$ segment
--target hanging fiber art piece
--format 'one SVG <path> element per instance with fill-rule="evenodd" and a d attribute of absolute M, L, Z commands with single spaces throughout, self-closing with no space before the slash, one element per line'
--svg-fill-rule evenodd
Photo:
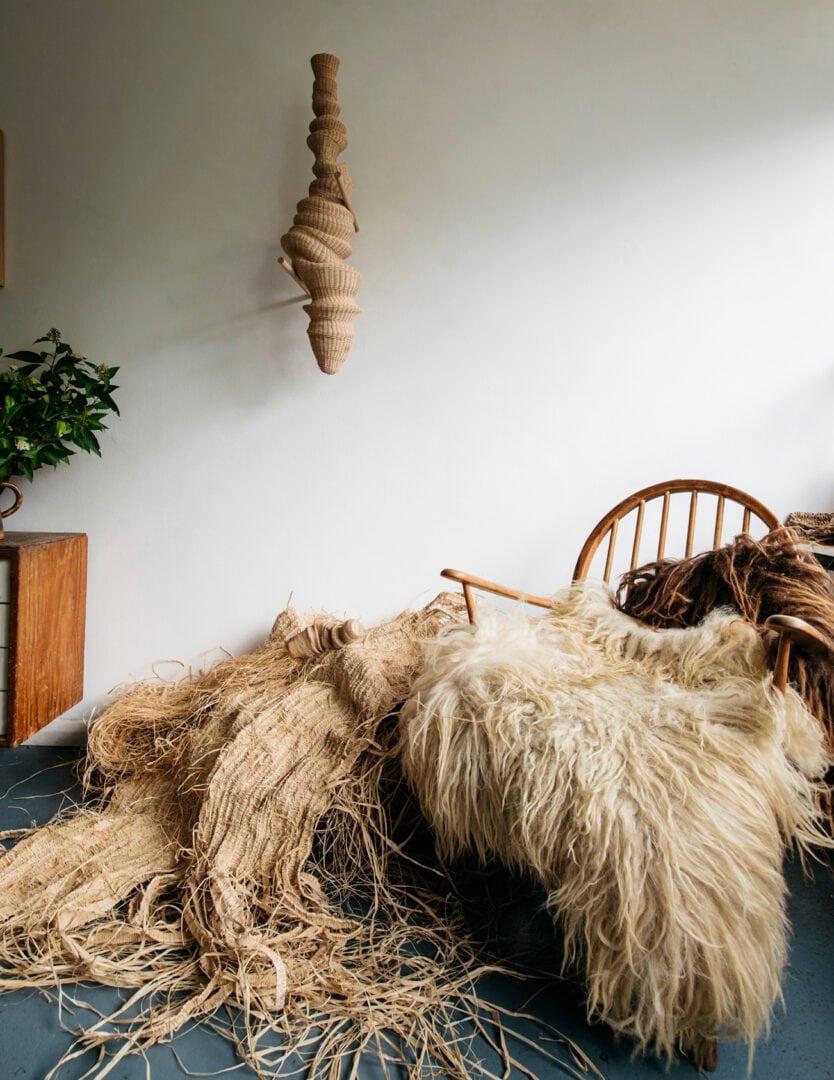
<path fill-rule="evenodd" d="M 759 542 L 744 533 L 725 547 L 685 559 L 651 563 L 623 575 L 617 591 L 617 603 L 621 610 L 656 628 L 695 626 L 717 608 L 731 608 L 755 626 L 762 627 L 768 617 L 777 613 L 804 619 L 831 643 L 829 652 L 816 655 L 800 649 L 792 650 L 789 671 L 790 681 L 825 730 L 829 748 L 834 756 L 834 585 L 831 578 L 809 551 L 801 548 L 802 538 L 794 529 L 781 527 L 769 532 Z"/>
<path fill-rule="evenodd" d="M 346 126 L 340 121 L 336 79 L 340 60 L 331 54 L 316 54 L 311 59 L 314 78 L 312 102 L 315 118 L 311 123 L 307 144 L 315 156 L 313 171 L 315 178 L 310 185 L 309 194 L 298 203 L 292 226 L 281 239 L 281 245 L 291 262 L 282 264 L 313 299 L 303 307 L 309 317 L 308 336 L 321 371 L 330 374 L 338 372 L 347 357 L 354 339 L 353 322 L 361 310 L 354 300 L 360 284 L 360 271 L 343 263 L 352 253 L 351 240 L 358 227 L 350 200 L 353 185 L 346 165 L 336 160 L 348 144 Z"/>
<path fill-rule="evenodd" d="M 97 719 L 90 731 L 85 780 L 92 800 L 77 813 L 27 832 L 0 855 L 0 990 L 90 981 L 133 990 L 127 1004 L 82 1033 L 58 1065 L 97 1049 L 99 1080 L 113 1071 L 125 1056 L 172 1037 L 189 1020 L 202 1021 L 234 1042 L 241 1057 L 262 1077 L 291 1061 L 310 1077 L 358 1076 L 364 1052 L 406 1065 L 414 1076 L 433 1070 L 456 1080 L 493 1075 L 475 1038 L 489 1039 L 503 1070 L 512 1062 L 505 1038 L 514 1031 L 481 1002 L 473 982 L 495 965 L 483 965 L 467 934 L 462 912 L 440 867 L 406 855 L 393 819 L 422 822 L 400 783 L 392 710 L 408 696 L 420 663 L 422 643 L 464 617 L 461 597 L 443 594 L 420 611 L 405 613 L 367 632 L 359 625 L 283 611 L 263 648 L 180 683 L 143 683 L 130 689 Z M 577 1046 L 564 1040 L 573 1061 L 598 1075 Z M 563 1061 L 566 1073 L 580 1079 L 578 1069 Z M 475 1027 L 462 1035 L 462 1018 Z"/>
<path fill-rule="evenodd" d="M 715 612 L 696 628 L 659 631 L 641 625 L 615 608 L 609 590 L 579 582 L 554 599 L 553 610 L 540 618 L 484 611 L 476 626 L 453 627 L 425 646 L 424 668 L 401 714 L 402 762 L 445 858 L 471 851 L 532 875 L 548 893 L 548 905 L 565 936 L 565 966 L 578 967 L 586 983 L 588 1012 L 637 1044 L 673 1059 L 679 1049 L 703 1061 L 714 1038 L 743 1038 L 752 1048 L 778 997 L 786 950 L 785 885 L 781 868 L 786 847 L 803 853 L 831 844 L 817 800 L 828 760 L 821 728 L 792 688 L 783 695 L 774 690 L 765 648 L 755 628 L 729 613 Z"/>

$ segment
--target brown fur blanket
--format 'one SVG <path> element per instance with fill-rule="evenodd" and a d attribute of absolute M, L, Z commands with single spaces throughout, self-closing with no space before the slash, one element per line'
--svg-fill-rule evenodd
<path fill-rule="evenodd" d="M 831 578 L 810 553 L 798 547 L 803 538 L 792 529 L 780 528 L 770 532 L 759 542 L 744 534 L 725 547 L 687 559 L 665 560 L 645 565 L 623 576 L 616 596 L 619 608 L 653 627 L 694 627 L 716 608 L 731 608 L 760 628 L 771 614 L 783 614 L 803 618 L 829 639 L 834 654 L 834 589 Z M 829 658 L 811 655 L 793 648 L 789 672 L 790 680 L 825 729 L 830 749 L 834 752 L 834 665 Z"/>

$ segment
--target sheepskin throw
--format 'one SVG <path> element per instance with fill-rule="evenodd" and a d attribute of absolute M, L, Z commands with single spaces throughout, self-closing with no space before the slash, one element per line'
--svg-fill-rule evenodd
<path fill-rule="evenodd" d="M 777 528 L 757 542 L 747 535 L 739 535 L 730 545 L 687 559 L 650 563 L 623 576 L 618 591 L 618 607 L 653 627 L 678 627 L 695 626 L 717 607 L 729 607 L 760 628 L 773 613 L 801 617 L 828 638 L 834 655 L 834 586 L 830 577 L 810 553 L 798 546 L 803 540 L 793 529 Z M 793 648 L 788 677 L 825 730 L 830 751 L 834 755 L 834 664 L 831 657 L 813 655 Z"/>
<path fill-rule="evenodd" d="M 608 590 L 580 583 L 555 598 L 553 612 L 539 618 L 484 612 L 477 627 L 456 627 L 426 646 L 425 666 L 401 717 L 404 765 L 447 858 L 471 849 L 532 873 L 549 892 L 549 905 L 566 934 L 566 961 L 585 970 L 589 1011 L 638 1043 L 673 1058 L 677 1048 L 696 1052 L 711 1037 L 745 1038 L 751 1046 L 767 1022 L 779 988 L 786 950 L 785 886 L 781 866 L 785 848 L 828 843 L 820 822 L 815 781 L 826 769 L 827 755 L 819 726 L 793 690 L 782 696 L 773 689 L 763 646 L 754 628 L 728 613 L 714 613 L 699 628 L 656 632 L 617 611 Z"/>
<path fill-rule="evenodd" d="M 365 1048 L 391 1058 L 399 1049 L 417 1074 L 428 1060 L 458 1080 L 482 1074 L 455 1031 L 480 969 L 442 876 L 396 858 L 384 780 L 397 730 L 387 716 L 408 694 L 417 671 L 422 642 L 463 616 L 461 597 L 444 594 L 418 613 L 406 612 L 343 648 L 299 657 L 287 646 L 317 622 L 288 609 L 279 616 L 265 646 L 250 655 L 229 660 L 186 682 L 140 684 L 103 713 L 90 732 L 87 781 L 99 792 L 98 805 L 28 833 L 0 857 L 0 990 L 89 980 L 134 989 L 133 1010 L 85 1032 L 71 1056 L 94 1047 L 108 1052 L 95 1076 L 108 1074 L 124 1055 L 168 1037 L 190 1019 L 204 1019 L 229 1036 L 258 1075 L 271 1075 L 285 1057 L 302 1048 L 311 1075 L 339 1076 L 344 1054 L 357 1069 Z M 242 1010 L 243 1024 L 222 1028 L 224 1003 Z M 282 1046 L 264 1039 L 272 1031 L 284 1037 Z"/>

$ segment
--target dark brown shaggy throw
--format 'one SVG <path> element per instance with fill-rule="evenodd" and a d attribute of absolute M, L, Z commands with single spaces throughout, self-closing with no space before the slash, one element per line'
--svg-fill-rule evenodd
<path fill-rule="evenodd" d="M 803 539 L 794 529 L 780 527 L 768 533 L 759 542 L 743 534 L 725 547 L 683 560 L 664 560 L 635 569 L 623 576 L 617 591 L 617 604 L 621 610 L 657 628 L 695 626 L 716 607 L 731 607 L 764 632 L 764 621 L 773 614 L 784 614 L 804 619 L 829 639 L 834 657 L 834 588 L 830 577 L 809 552 L 798 547 Z M 834 665 L 831 658 L 804 652 L 794 646 L 788 676 L 824 729 L 831 749 L 834 753 Z M 770 647 L 775 650 L 775 635 Z"/>

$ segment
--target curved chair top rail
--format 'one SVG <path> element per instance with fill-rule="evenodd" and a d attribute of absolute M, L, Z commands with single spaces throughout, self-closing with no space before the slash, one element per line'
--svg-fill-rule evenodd
<path fill-rule="evenodd" d="M 699 494 L 716 495 L 717 500 L 712 548 L 721 546 L 725 506 L 727 502 L 738 504 L 743 508 L 742 533 L 749 533 L 752 517 L 760 520 L 768 531 L 781 524 L 775 514 L 763 504 L 743 491 L 722 483 L 692 479 L 678 479 L 651 485 L 625 498 L 603 517 L 591 532 L 580 553 L 574 572 L 574 580 L 584 580 L 587 576 L 596 553 L 608 535 L 608 541 L 604 577 L 606 583 L 610 582 L 619 524 L 633 510 L 637 510 L 630 569 L 635 569 L 638 565 L 646 504 L 661 498 L 662 504 L 656 560 L 664 559 L 671 498 L 673 494 L 690 494 L 685 557 L 691 557 L 693 551 Z"/>

